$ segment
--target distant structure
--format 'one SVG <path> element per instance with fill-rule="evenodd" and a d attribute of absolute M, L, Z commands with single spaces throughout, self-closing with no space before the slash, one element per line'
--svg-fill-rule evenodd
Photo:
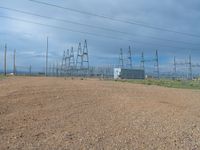
<path fill-rule="evenodd" d="M 82 69 L 83 67 L 83 52 L 82 48 L 81 43 L 79 43 L 77 55 L 76 62 L 76 69 Z"/>
<path fill-rule="evenodd" d="M 143 79 L 145 78 L 145 74 L 144 69 L 134 69 L 132 63 L 132 57 L 131 48 L 129 45 L 128 53 L 127 62 L 126 60 L 126 65 L 124 65 L 124 61 L 123 52 L 122 48 L 120 49 L 119 62 L 118 68 L 114 68 L 114 79 Z"/>
<path fill-rule="evenodd" d="M 193 79 L 192 68 L 192 59 L 190 54 L 189 56 L 188 68 L 189 76 L 188 74 L 188 79 L 191 80 Z"/>
<path fill-rule="evenodd" d="M 144 61 L 145 63 L 144 56 L 144 52 L 142 52 L 141 55 L 141 61 L 140 66 L 144 71 L 145 69 L 145 65 Z"/>
<path fill-rule="evenodd" d="M 16 50 L 14 50 L 13 57 L 13 74 L 16 75 Z"/>
<path fill-rule="evenodd" d="M 155 77 L 156 75 L 157 80 L 158 79 L 160 78 L 159 65 L 159 61 L 158 52 L 156 49 L 156 53 L 154 58 L 152 59 L 146 59 L 144 58 L 144 54 L 142 51 L 140 64 L 142 69 L 145 70 L 145 63 L 153 62 L 154 64 L 154 72 L 153 70 Z"/>
<path fill-rule="evenodd" d="M 134 69 L 118 68 L 114 68 L 114 79 L 145 79 L 145 73 L 143 69 Z"/>
<path fill-rule="evenodd" d="M 84 46 L 83 49 L 81 43 L 78 44 L 78 49 L 76 58 L 75 60 L 74 50 L 72 46 L 71 49 L 71 50 L 68 49 L 67 52 L 65 51 L 64 50 L 62 59 L 61 68 L 61 74 L 63 75 L 72 76 L 84 76 L 88 74 L 89 72 L 89 60 L 88 47 L 86 39 L 84 42 Z"/>
<path fill-rule="evenodd" d="M 174 76 L 176 76 L 177 68 L 176 70 L 177 66 L 176 61 L 176 57 L 174 55 L 174 61 L 173 66 L 174 64 L 173 73 L 174 71 Z"/>
<path fill-rule="evenodd" d="M 82 58 L 83 69 L 86 71 L 87 74 L 89 70 L 89 60 L 88 49 L 87 40 L 85 40 L 84 45 L 83 51 Z"/>
<path fill-rule="evenodd" d="M 46 55 L 46 63 L 45 72 L 45 76 L 48 76 L 48 42 L 49 44 L 48 40 L 48 36 L 47 38 L 47 42 Z"/>
<path fill-rule="evenodd" d="M 73 47 L 71 47 L 70 55 L 69 68 L 69 72 L 71 76 L 73 75 L 75 67 L 75 59 Z"/>
<path fill-rule="evenodd" d="M 188 60 L 184 62 L 178 62 L 176 61 L 176 57 L 174 57 L 174 60 L 173 67 L 174 65 L 173 69 L 174 73 L 173 71 L 173 78 L 174 78 L 178 77 L 177 72 L 177 68 L 178 66 L 182 66 L 186 68 L 187 68 L 188 72 L 187 78 L 188 80 L 192 80 L 193 78 L 192 68 L 195 67 L 196 67 L 200 66 L 200 65 L 197 64 L 195 65 L 192 64 L 192 60 L 191 55 L 189 55 Z"/>
<path fill-rule="evenodd" d="M 65 68 L 66 62 L 66 52 L 64 50 L 63 54 L 61 66 L 61 70 L 62 72 Z"/>
<path fill-rule="evenodd" d="M 6 77 L 7 73 L 7 44 L 5 44 L 4 58 L 4 74 Z"/>
<path fill-rule="evenodd" d="M 133 67 L 132 60 L 132 56 L 131 47 L 129 45 L 128 56 L 127 67 L 131 69 Z"/>
<path fill-rule="evenodd" d="M 158 52 L 156 49 L 156 53 L 154 63 L 154 72 L 157 76 L 158 80 L 160 77 L 159 65 L 159 61 Z"/>
<path fill-rule="evenodd" d="M 65 71 L 68 71 L 70 68 L 70 50 L 68 48 L 67 51 L 65 54 Z"/>
<path fill-rule="evenodd" d="M 119 60 L 119 68 L 124 68 L 124 62 L 123 51 L 121 47 L 120 51 Z"/>

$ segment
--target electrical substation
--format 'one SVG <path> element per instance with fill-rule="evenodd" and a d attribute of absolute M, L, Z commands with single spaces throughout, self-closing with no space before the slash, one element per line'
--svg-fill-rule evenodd
<path fill-rule="evenodd" d="M 140 63 L 136 62 L 134 58 L 135 57 L 134 53 L 129 46 L 126 52 L 121 48 L 119 52 L 118 63 L 110 65 L 105 66 L 94 66 L 88 62 L 91 58 L 89 56 L 89 52 L 88 43 L 85 39 L 83 43 L 79 42 L 76 47 L 72 47 L 72 46 L 67 49 L 63 51 L 62 58 L 55 62 L 49 62 L 48 57 L 48 53 L 49 45 L 48 38 L 47 36 L 46 54 L 45 59 L 46 65 L 44 69 L 39 72 L 33 72 L 34 67 L 30 64 L 31 65 L 18 65 L 16 62 L 16 50 L 13 51 L 13 57 L 12 64 L 13 68 L 11 72 L 7 70 L 8 60 L 7 56 L 8 48 L 7 44 L 5 44 L 4 51 L 4 61 L 3 74 L 5 75 L 9 74 L 18 75 L 40 75 L 40 76 L 44 75 L 48 76 L 65 77 L 93 77 L 115 79 L 139 79 L 152 78 L 156 79 L 165 78 L 186 80 L 190 80 L 199 77 L 193 73 L 193 69 L 200 69 L 200 64 L 196 63 L 197 64 L 193 64 L 191 55 L 184 61 L 177 61 L 177 57 L 174 56 L 173 61 L 171 65 L 171 69 L 172 71 L 165 75 L 160 72 L 159 57 L 158 49 L 156 50 L 154 56 L 146 58 L 144 52 L 141 52 Z M 151 64 L 151 72 L 147 71 L 147 69 Z"/>

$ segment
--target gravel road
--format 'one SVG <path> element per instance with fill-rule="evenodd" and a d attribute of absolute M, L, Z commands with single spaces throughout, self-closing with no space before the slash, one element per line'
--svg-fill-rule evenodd
<path fill-rule="evenodd" d="M 35 77 L 10 77 L 0 81 L 0 150 L 5 150 L 9 149 L 16 150 L 66 150 L 70 149 L 77 150 L 86 150 L 90 149 L 99 150 L 120 149 L 141 150 L 145 149 L 150 150 L 173 150 L 177 149 L 190 150 L 200 150 L 200 90 L 173 89 L 161 87 L 118 82 L 112 81 L 101 81 L 97 79 L 86 79 L 82 80 L 78 79 L 50 78 Z"/>

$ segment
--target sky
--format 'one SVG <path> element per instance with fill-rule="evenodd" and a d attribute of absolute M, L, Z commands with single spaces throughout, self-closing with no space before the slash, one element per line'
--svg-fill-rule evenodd
<path fill-rule="evenodd" d="M 46 37 L 49 37 L 49 64 L 60 63 L 62 59 L 63 51 L 69 49 L 73 46 L 76 54 L 79 42 L 84 42 L 85 38 L 88 43 L 89 57 L 90 65 L 95 66 L 118 65 L 120 48 L 123 49 L 124 60 L 128 57 L 128 47 L 131 46 L 133 57 L 133 63 L 136 68 L 140 65 L 140 61 L 141 53 L 144 52 L 145 59 L 149 60 L 154 59 L 156 50 L 158 50 L 159 56 L 159 63 L 161 71 L 165 72 L 169 72 L 173 70 L 173 59 L 175 55 L 178 62 L 186 62 L 191 53 L 193 65 L 199 63 L 200 53 L 200 1 L 198 0 L 133 0 L 77 0 L 38 0 L 34 1 L 28 0 L 0 0 L 0 70 L 2 70 L 5 44 L 7 44 L 8 50 L 7 61 L 8 69 L 12 69 L 13 62 L 12 61 L 14 48 L 16 51 L 16 62 L 18 67 L 25 68 L 31 65 L 36 69 L 43 69 L 45 65 Z M 150 68 L 154 66 L 153 62 L 149 62 L 145 64 Z M 195 72 L 199 72 L 200 68 L 193 68 Z M 47 5 L 37 2 L 44 2 L 55 6 Z M 180 66 L 180 70 L 185 69 L 184 66 Z M 19 11 L 27 12 L 21 14 Z M 15 8 L 15 12 L 10 10 Z M 37 16 L 28 14 L 33 13 Z M 46 18 L 38 16 L 47 16 Z"/>

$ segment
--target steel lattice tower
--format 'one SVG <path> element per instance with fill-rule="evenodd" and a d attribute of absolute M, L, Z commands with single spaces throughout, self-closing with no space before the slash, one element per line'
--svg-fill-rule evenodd
<path fill-rule="evenodd" d="M 78 69 L 82 69 L 83 67 L 83 51 L 81 45 L 81 43 L 79 43 L 77 55 L 76 62 L 76 68 Z"/>
<path fill-rule="evenodd" d="M 189 76 L 189 80 L 192 80 L 193 77 L 192 72 L 192 62 L 191 55 L 189 55 L 189 62 L 188 63 L 189 67 L 188 65 Z"/>
<path fill-rule="evenodd" d="M 129 45 L 128 56 L 128 60 L 127 67 L 132 68 L 133 67 L 132 62 L 132 56 L 131 47 Z"/>
<path fill-rule="evenodd" d="M 87 40 L 85 40 L 84 45 L 82 56 L 82 64 L 83 68 L 87 69 L 88 71 L 89 69 L 89 60 L 88 51 Z"/>
<path fill-rule="evenodd" d="M 159 64 L 158 51 L 156 49 L 155 61 L 154 68 L 155 66 L 155 71 L 154 71 L 157 75 L 158 80 L 160 77 L 159 68 Z"/>
<path fill-rule="evenodd" d="M 59 74 L 59 65 L 57 61 L 56 66 L 56 75 L 58 78 Z"/>
<path fill-rule="evenodd" d="M 53 77 L 55 74 L 55 64 L 53 62 L 53 66 L 52 71 Z"/>
<path fill-rule="evenodd" d="M 72 46 L 71 48 L 70 54 L 69 65 L 70 69 L 73 69 L 75 64 L 74 51 Z"/>
<path fill-rule="evenodd" d="M 121 47 L 120 51 L 119 60 L 119 66 L 120 68 L 124 68 L 124 64 L 123 51 Z"/>
<path fill-rule="evenodd" d="M 65 54 L 65 67 L 67 71 L 70 67 L 70 50 L 68 48 L 67 51 Z"/>
<path fill-rule="evenodd" d="M 193 65 L 192 63 L 192 59 L 190 54 L 188 59 L 189 60 L 187 60 L 184 62 L 176 62 L 176 67 L 177 65 L 181 66 L 185 66 L 188 70 L 187 78 L 188 80 L 192 80 L 193 79 L 192 68 L 194 67 L 198 67 L 198 65 Z"/>
<path fill-rule="evenodd" d="M 65 68 L 64 69 L 65 65 L 66 56 L 65 52 L 66 53 L 64 50 L 63 55 L 61 67 L 61 71 L 63 71 Z"/>
<path fill-rule="evenodd" d="M 174 68 L 173 69 L 175 75 L 177 71 L 177 69 L 176 65 L 177 67 L 176 58 L 174 55 L 174 64 L 173 62 Z"/>
<path fill-rule="evenodd" d="M 174 55 L 174 61 L 173 66 L 174 64 L 173 72 L 174 76 L 173 74 L 174 78 L 176 78 L 177 68 L 176 57 Z"/>
<path fill-rule="evenodd" d="M 145 65 L 144 64 L 145 62 L 144 57 L 144 53 L 142 51 L 141 58 L 141 64 L 140 65 L 143 70 L 145 70 Z"/>

